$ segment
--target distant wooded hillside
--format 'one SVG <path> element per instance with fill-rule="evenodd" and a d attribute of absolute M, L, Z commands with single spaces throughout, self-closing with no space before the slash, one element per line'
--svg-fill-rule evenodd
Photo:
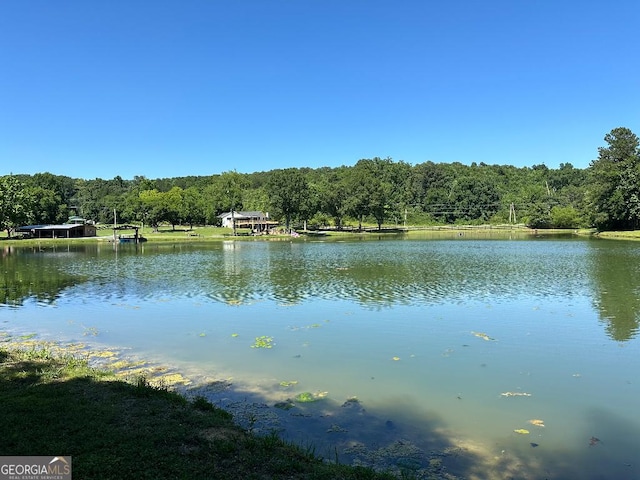
<path fill-rule="evenodd" d="M 0 176 L 0 227 L 10 233 L 14 227 L 26 224 L 60 224 L 74 214 L 100 223 L 112 223 L 116 210 L 119 222 L 132 223 L 186 225 L 215 224 L 220 213 L 232 210 L 262 211 L 288 225 L 305 222 L 310 226 L 339 228 L 347 224 L 405 225 L 503 223 L 522 223 L 535 228 L 572 228 L 593 226 L 602 229 L 636 229 L 640 227 L 640 154 L 638 137 L 627 128 L 616 128 L 605 136 L 606 146 L 599 148 L 597 157 L 587 169 L 577 169 L 567 162 L 556 169 L 548 168 L 543 164 L 520 168 L 508 165 L 424 163 L 413 165 L 387 158 L 361 159 L 354 165 L 335 168 L 293 168 L 243 174 L 232 171 L 214 175 L 151 179 L 140 176 L 128 181 L 121 178 L 84 180 L 46 173 Z"/>

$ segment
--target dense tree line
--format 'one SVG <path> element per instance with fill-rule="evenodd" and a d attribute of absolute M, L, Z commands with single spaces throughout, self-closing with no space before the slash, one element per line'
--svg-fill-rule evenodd
<path fill-rule="evenodd" d="M 355 165 L 332 168 L 291 168 L 246 174 L 230 171 L 216 175 L 154 179 L 138 176 L 131 181 L 120 178 L 85 180 L 46 173 L 0 176 L 0 227 L 10 235 L 15 227 L 26 224 L 62 224 L 72 214 L 101 223 L 113 223 L 115 211 L 120 223 L 140 222 L 157 228 L 161 224 L 192 225 L 216 224 L 218 214 L 232 209 L 268 212 L 288 227 L 293 224 L 342 227 L 346 224 L 405 225 L 503 223 L 523 223 L 535 228 L 570 228 L 594 226 L 600 229 L 640 229 L 640 153 L 638 137 L 626 128 L 616 128 L 605 136 L 606 146 L 598 149 L 598 156 L 587 169 L 576 169 L 568 162 L 552 170 L 543 164 L 526 167 L 499 165 L 424 162 L 415 166 L 388 158 L 361 159 Z"/>

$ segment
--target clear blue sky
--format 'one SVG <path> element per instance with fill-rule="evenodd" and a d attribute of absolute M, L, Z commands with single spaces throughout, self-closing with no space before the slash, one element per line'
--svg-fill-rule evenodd
<path fill-rule="evenodd" d="M 359 158 L 388 157 L 415 165 L 426 161 L 526 165 L 543 163 L 553 168 L 566 161 L 581 169 L 594 159 L 606 133 L 622 125 L 640 135 L 640 0 L 170 0 L 1 0 L 0 5 L 0 174 L 45 172 L 85 179 L 143 176 L 150 178 L 213 174 L 234 169 L 244 173 L 282 168 L 354 165 Z"/>

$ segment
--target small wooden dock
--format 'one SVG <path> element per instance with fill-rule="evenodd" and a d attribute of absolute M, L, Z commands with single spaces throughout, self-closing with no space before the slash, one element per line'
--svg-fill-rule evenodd
<path fill-rule="evenodd" d="M 113 227 L 114 242 L 123 243 L 134 243 L 136 244 L 148 241 L 139 232 L 140 227 L 135 225 L 122 225 Z M 116 232 L 123 231 L 128 231 L 134 230 L 134 234 L 119 234 Z"/>

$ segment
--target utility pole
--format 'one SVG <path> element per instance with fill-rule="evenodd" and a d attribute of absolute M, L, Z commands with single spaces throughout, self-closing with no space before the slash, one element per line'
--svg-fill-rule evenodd
<path fill-rule="evenodd" d="M 234 200 L 232 200 L 231 211 L 231 218 L 232 224 L 233 236 L 236 236 L 236 226 L 234 210 Z"/>
<path fill-rule="evenodd" d="M 512 203 L 510 204 L 509 217 L 509 223 L 516 223 L 516 215 L 515 210 L 514 203 Z"/>
<path fill-rule="evenodd" d="M 234 206 L 235 200 L 235 192 L 231 191 L 231 220 L 232 224 L 233 236 L 236 236 L 236 227 L 234 211 L 235 205 Z M 229 195 L 229 190 L 227 192 Z"/>

